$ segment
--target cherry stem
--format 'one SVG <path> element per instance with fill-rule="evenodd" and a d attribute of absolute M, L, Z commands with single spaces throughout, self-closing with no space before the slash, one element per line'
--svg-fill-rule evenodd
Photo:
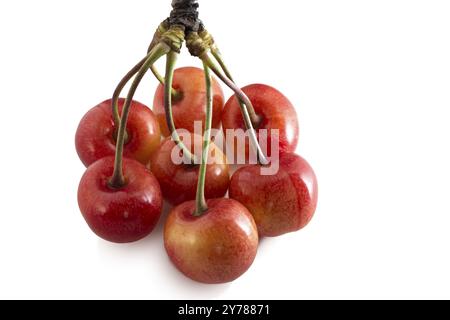
<path fill-rule="evenodd" d="M 160 83 L 161 85 L 165 86 L 165 81 L 164 77 L 160 74 L 154 65 L 152 65 L 150 69 L 155 77 Z M 172 88 L 172 98 L 176 101 L 181 100 L 182 96 L 182 93 L 178 91 L 174 88 Z"/>
<path fill-rule="evenodd" d="M 163 77 L 158 71 L 154 65 L 152 67 L 151 65 L 151 70 L 155 77 L 160 83 L 160 84 L 164 86 L 165 81 Z"/>
<path fill-rule="evenodd" d="M 228 79 L 235 83 L 235 82 L 231 74 L 231 73 L 226 65 L 222 56 L 219 49 L 215 47 L 211 49 L 211 52 L 214 57 L 217 61 Z M 258 127 L 261 121 L 261 117 L 257 115 L 252 104 L 250 102 L 250 105 L 247 105 L 247 108 L 252 121 L 252 123 L 254 127 Z M 239 99 L 239 103 L 241 104 L 241 108 L 243 108 L 242 104 L 245 102 L 241 99 Z"/>
<path fill-rule="evenodd" d="M 147 58 L 139 70 L 129 90 L 123 110 L 120 122 L 116 147 L 116 154 L 115 159 L 114 172 L 109 185 L 114 188 L 122 188 L 126 183 L 123 171 L 123 154 L 126 129 L 131 105 L 135 93 L 144 76 L 148 70 L 157 60 L 170 51 L 170 47 L 164 43 L 160 43 L 148 54 Z"/>
<path fill-rule="evenodd" d="M 219 64 L 227 77 L 232 81 L 234 82 L 234 80 L 231 74 L 224 61 L 223 57 L 218 48 L 212 48 L 211 51 L 212 54 Z"/>
<path fill-rule="evenodd" d="M 222 74 L 208 54 L 206 54 L 199 58 L 201 58 L 205 65 L 213 71 L 230 89 L 234 91 L 237 97 L 240 101 L 240 104 L 242 113 L 246 127 L 249 131 L 251 143 L 257 152 L 258 157 L 259 161 L 262 165 L 268 165 L 269 162 L 261 148 L 259 144 L 257 136 L 249 110 L 254 110 L 253 106 L 250 100 L 244 92 L 230 79 Z"/>
<path fill-rule="evenodd" d="M 112 101 L 112 108 L 114 124 L 115 128 L 118 129 L 120 125 L 120 116 L 119 112 L 118 103 L 119 98 L 122 91 L 126 85 L 136 74 L 142 67 L 147 60 L 150 54 L 149 54 L 143 59 L 126 74 L 119 83 L 115 90 L 113 94 Z"/>
<path fill-rule="evenodd" d="M 166 73 L 165 77 L 166 81 L 164 96 L 164 100 L 166 119 L 167 124 L 173 140 L 176 144 L 182 151 L 184 156 L 189 163 L 194 164 L 198 163 L 198 160 L 195 155 L 191 153 L 189 149 L 185 146 L 180 137 L 176 129 L 173 116 L 172 101 L 172 97 L 171 90 L 173 82 L 174 70 L 178 55 L 175 51 L 170 51 L 167 55 L 166 69 Z"/>
<path fill-rule="evenodd" d="M 207 202 L 206 203 L 205 193 L 206 173 L 208 161 L 210 145 L 211 143 L 211 133 L 213 114 L 213 99 L 212 80 L 210 70 L 207 64 L 203 61 L 204 72 L 205 74 L 206 88 L 207 106 L 206 111 L 205 130 L 203 140 L 203 148 L 201 166 L 200 166 L 196 200 L 196 210 L 194 216 L 198 217 L 205 213 L 208 209 Z"/>
<path fill-rule="evenodd" d="M 117 138 L 118 130 L 120 123 L 120 115 L 118 105 L 118 101 L 122 92 L 126 85 L 137 73 L 141 68 L 148 58 L 151 52 L 144 58 L 125 75 L 119 83 L 116 88 L 113 94 L 112 101 L 112 111 L 113 115 L 114 127 L 117 129 L 115 133 L 115 138 Z M 150 67 L 152 72 L 161 84 L 164 85 L 164 79 L 159 73 L 154 65 Z M 175 100 L 181 98 L 181 93 L 172 88 L 172 95 Z M 127 134 L 125 134 L 125 140 L 127 140 Z"/>

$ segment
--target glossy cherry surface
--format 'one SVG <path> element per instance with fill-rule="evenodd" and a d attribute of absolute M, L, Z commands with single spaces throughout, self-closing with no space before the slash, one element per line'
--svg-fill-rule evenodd
<path fill-rule="evenodd" d="M 185 129 L 194 134 L 194 124 L 197 120 L 203 124 L 202 130 L 196 134 L 203 134 L 206 111 L 206 85 L 203 70 L 192 67 L 186 67 L 175 70 L 173 82 L 173 88 L 177 90 L 181 95 L 181 99 L 173 99 L 173 115 L 176 129 Z M 156 91 L 154 99 L 154 111 L 160 125 L 163 136 L 168 137 L 170 133 L 167 125 L 164 107 L 164 86 L 160 85 Z M 224 97 L 222 89 L 216 79 L 213 79 L 213 120 L 212 124 L 213 128 L 220 129 L 221 115 L 224 103 Z"/>
<path fill-rule="evenodd" d="M 80 183 L 78 191 L 78 201 L 81 212 L 92 231 L 102 238 L 111 242 L 122 243 L 132 242 L 142 239 L 151 233 L 160 218 L 162 207 L 162 194 L 156 178 L 147 170 L 145 166 L 135 160 L 124 158 L 124 175 L 127 182 L 125 186 L 117 189 L 110 187 L 109 182 L 114 170 L 114 157 L 107 157 L 96 162 L 88 168 Z"/>
<path fill-rule="evenodd" d="M 89 111 L 81 121 L 76 134 L 76 149 L 81 160 L 86 167 L 98 160 L 108 156 L 114 156 L 116 148 L 116 138 L 115 140 L 116 129 L 114 125 L 112 114 L 111 99 L 101 103 Z M 159 125 L 152 111 L 144 105 L 134 100 L 131 106 L 127 129 L 128 138 L 124 147 L 124 156 L 138 161 L 143 164 L 147 164 L 152 154 L 158 147 L 161 141 L 161 134 Z M 126 99 L 119 99 L 119 112 L 121 112 Z"/>
<path fill-rule="evenodd" d="M 285 154 L 280 157 L 278 174 L 265 176 L 261 174 L 261 167 L 257 165 L 244 167 L 238 170 L 232 177 L 230 185 L 230 198 L 234 199 L 245 205 L 252 214 L 257 224 L 260 236 L 272 237 L 299 230 L 306 226 L 312 218 L 316 209 L 318 198 L 318 186 L 315 174 L 310 165 L 300 156 L 293 154 Z"/>
<path fill-rule="evenodd" d="M 188 277 L 196 281 L 209 284 L 215 284 L 231 282 L 239 277 L 249 269 L 256 256 L 258 244 L 258 232 L 254 221 L 251 215 L 243 205 L 231 199 L 215 199 L 207 201 L 209 209 L 203 216 L 197 217 L 192 216 L 195 209 L 195 201 L 187 202 L 173 209 L 166 222 L 164 236 L 166 250 L 171 260 L 178 269 Z"/>

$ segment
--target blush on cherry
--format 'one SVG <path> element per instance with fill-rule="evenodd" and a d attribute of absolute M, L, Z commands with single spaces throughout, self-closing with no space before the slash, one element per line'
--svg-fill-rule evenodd
<path fill-rule="evenodd" d="M 243 204 L 252 214 L 257 224 L 260 236 L 272 237 L 299 230 L 306 226 L 312 218 L 316 209 L 318 198 L 318 186 L 316 176 L 310 165 L 300 156 L 293 154 L 281 154 L 279 161 L 279 171 L 274 175 L 262 175 L 261 167 L 257 165 L 244 167 L 238 170 L 232 177 L 230 185 L 230 197 Z"/>
<path fill-rule="evenodd" d="M 95 107 L 88 112 L 81 121 L 76 134 L 76 149 L 81 160 L 86 167 L 105 157 L 115 155 L 117 128 L 115 128 L 112 113 L 112 104 L 111 100 L 106 100 Z M 134 100 L 131 105 L 131 109 L 127 125 L 127 139 L 124 148 L 124 156 L 130 158 L 137 160 L 143 164 L 147 164 L 152 154 L 159 146 L 161 139 L 161 134 L 158 122 L 152 111 L 144 105 Z M 122 109 L 126 99 L 119 99 L 119 112 L 122 113 Z"/>
<path fill-rule="evenodd" d="M 114 169 L 114 157 L 106 157 L 96 162 L 89 167 L 81 180 L 78 191 L 78 202 L 82 214 L 92 231 L 105 240 L 117 243 L 125 243 L 137 241 L 149 235 L 156 225 L 160 217 L 162 209 L 162 194 L 156 178 L 140 163 L 131 159 L 123 158 L 123 170 L 126 184 L 118 188 L 111 186 L 111 179 Z"/>
<path fill-rule="evenodd" d="M 173 209 L 168 218 L 165 226 L 164 237 L 165 248 L 173 264 L 184 274 L 191 279 L 200 282 L 210 284 L 217 284 L 230 282 L 238 278 L 248 270 L 256 257 L 258 245 L 258 232 L 253 218 L 247 209 L 241 204 L 236 201 L 228 199 L 214 199 L 207 202 L 209 208 L 202 216 L 193 216 L 196 206 L 195 201 L 187 202 Z"/>
<path fill-rule="evenodd" d="M 186 67 L 175 70 L 173 82 L 173 87 L 178 94 L 172 98 L 173 102 L 173 115 L 176 129 L 185 129 L 193 133 L 195 121 L 203 124 L 202 130 L 204 129 L 206 109 L 206 88 L 203 70 L 192 67 Z M 164 86 L 159 84 L 154 97 L 154 111 L 160 125 L 163 136 L 167 137 L 171 135 L 166 122 L 166 118 L 164 106 Z M 221 115 L 224 103 L 224 96 L 220 85 L 214 78 L 212 83 L 213 93 L 213 114 L 212 127 L 219 129 L 221 124 Z"/>

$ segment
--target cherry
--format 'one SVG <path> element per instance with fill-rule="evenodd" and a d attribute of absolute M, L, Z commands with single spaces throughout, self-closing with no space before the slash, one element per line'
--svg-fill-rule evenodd
<path fill-rule="evenodd" d="M 159 220 L 162 209 L 162 194 L 156 178 L 140 163 L 131 159 L 123 158 L 123 168 L 126 184 L 119 188 L 113 188 L 110 184 L 114 169 L 114 157 L 106 157 L 96 162 L 88 168 L 80 183 L 78 191 L 78 201 L 80 209 L 86 221 L 94 233 L 105 240 L 118 243 L 125 243 L 137 241 L 150 234 Z"/>
<path fill-rule="evenodd" d="M 230 185 L 230 197 L 242 203 L 252 214 L 257 224 L 260 236 L 272 237 L 299 230 L 306 226 L 312 218 L 316 208 L 318 199 L 318 188 L 316 176 L 310 165 L 300 156 L 293 154 L 282 154 L 279 160 L 279 172 L 274 175 L 262 175 L 260 166 L 256 165 L 244 167 L 238 170 L 232 177 Z"/>
<path fill-rule="evenodd" d="M 178 269 L 189 278 L 196 281 L 209 284 L 215 284 L 231 282 L 239 277 L 249 269 L 256 256 L 258 244 L 258 232 L 254 221 L 251 215 L 245 207 L 236 201 L 228 199 L 214 199 L 207 202 L 209 208 L 202 216 L 192 216 L 196 206 L 195 201 L 187 202 L 173 209 L 169 215 L 165 226 L 164 235 L 165 248 L 171 260 Z"/>
<path fill-rule="evenodd" d="M 194 133 L 194 124 L 196 121 L 204 123 L 206 111 L 206 91 L 203 70 L 192 67 L 186 67 L 175 70 L 172 88 L 176 90 L 177 94 L 172 97 L 173 107 L 173 114 L 175 125 L 177 129 L 185 129 Z M 159 85 L 156 91 L 154 99 L 154 111 L 160 125 L 163 136 L 168 137 L 170 133 L 166 120 L 166 115 L 164 105 L 164 85 Z M 213 128 L 220 128 L 221 120 L 220 119 L 224 103 L 224 97 L 222 89 L 217 81 L 213 78 L 213 117 L 212 124 Z"/>
<path fill-rule="evenodd" d="M 116 150 L 116 140 L 117 130 L 114 125 L 111 100 L 106 100 L 95 107 L 88 112 L 81 121 L 76 134 L 76 148 L 79 156 L 86 168 L 98 160 L 105 157 L 114 155 Z M 134 100 L 131 105 L 131 109 L 127 126 L 127 137 L 124 149 L 124 156 L 137 160 L 143 164 L 147 164 L 151 155 L 159 146 L 161 139 L 161 135 L 159 125 L 152 111 L 144 105 Z M 121 114 L 126 99 L 119 99 L 119 110 Z"/>
<path fill-rule="evenodd" d="M 274 88 L 261 84 L 252 84 L 241 89 L 248 97 L 253 105 L 256 119 L 252 119 L 255 130 L 262 129 L 268 129 L 267 154 L 270 156 L 276 156 L 271 154 L 271 129 L 279 129 L 279 149 L 281 153 L 294 152 L 297 146 L 299 137 L 299 127 L 297 114 L 291 102 L 280 92 Z M 222 117 L 222 122 L 224 131 L 231 129 L 246 129 L 239 103 L 239 100 L 233 95 L 225 105 Z M 248 153 L 250 149 L 248 140 L 246 145 L 245 152 L 247 161 L 248 159 Z M 235 139 L 234 146 L 237 147 L 237 139 Z M 243 152 L 245 151 L 236 149 L 235 152 Z M 233 141 L 226 141 L 229 143 Z"/>
<path fill-rule="evenodd" d="M 195 200 L 197 188 L 197 182 L 199 178 L 199 165 L 195 165 L 189 163 L 175 164 L 172 159 L 172 154 L 178 151 L 182 154 L 180 150 L 172 139 L 166 138 L 151 159 L 151 170 L 160 183 L 163 194 L 166 200 L 173 205 L 178 205 L 186 201 Z M 206 175 L 205 198 L 210 199 L 223 197 L 227 193 L 230 179 L 229 168 L 226 157 L 218 147 L 211 143 L 210 155 L 209 156 L 210 160 L 206 170 Z M 191 153 L 195 153 L 196 150 L 202 151 L 202 147 L 203 138 L 198 135 L 191 135 L 190 144 L 184 143 Z M 196 156 L 201 159 L 201 153 L 197 152 Z"/>

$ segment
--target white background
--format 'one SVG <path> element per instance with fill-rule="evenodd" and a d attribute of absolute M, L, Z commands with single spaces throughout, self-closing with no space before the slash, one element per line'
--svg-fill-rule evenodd
<path fill-rule="evenodd" d="M 170 0 L 95 1 L 18 0 L 0 2 L 0 88 L 1 96 L 0 139 L 0 298 L 244 299 L 387 298 L 450 298 L 450 90 L 450 3 L 446 1 L 385 0 L 299 1 L 288 0 L 200 1 L 202 18 L 217 40 L 230 67 L 241 85 L 257 82 L 271 84 L 286 94 L 297 107 L 301 123 L 301 140 L 298 151 L 314 165 L 320 184 L 320 204 L 315 218 L 309 227 L 299 233 L 263 241 L 256 261 L 249 272 L 232 284 L 215 286 L 197 284 L 185 278 L 172 267 L 163 248 L 161 227 L 146 240 L 130 245 L 113 245 L 97 239 L 85 224 L 77 207 L 76 194 L 78 183 L 84 169 L 75 152 L 74 136 L 79 120 L 92 106 L 109 97 L 121 76 L 144 55 L 157 24 L 169 14 Z M 149 77 L 138 92 L 137 99 L 148 104 L 152 102 L 156 81 Z M 179 65 L 201 65 L 185 53 Z"/>

